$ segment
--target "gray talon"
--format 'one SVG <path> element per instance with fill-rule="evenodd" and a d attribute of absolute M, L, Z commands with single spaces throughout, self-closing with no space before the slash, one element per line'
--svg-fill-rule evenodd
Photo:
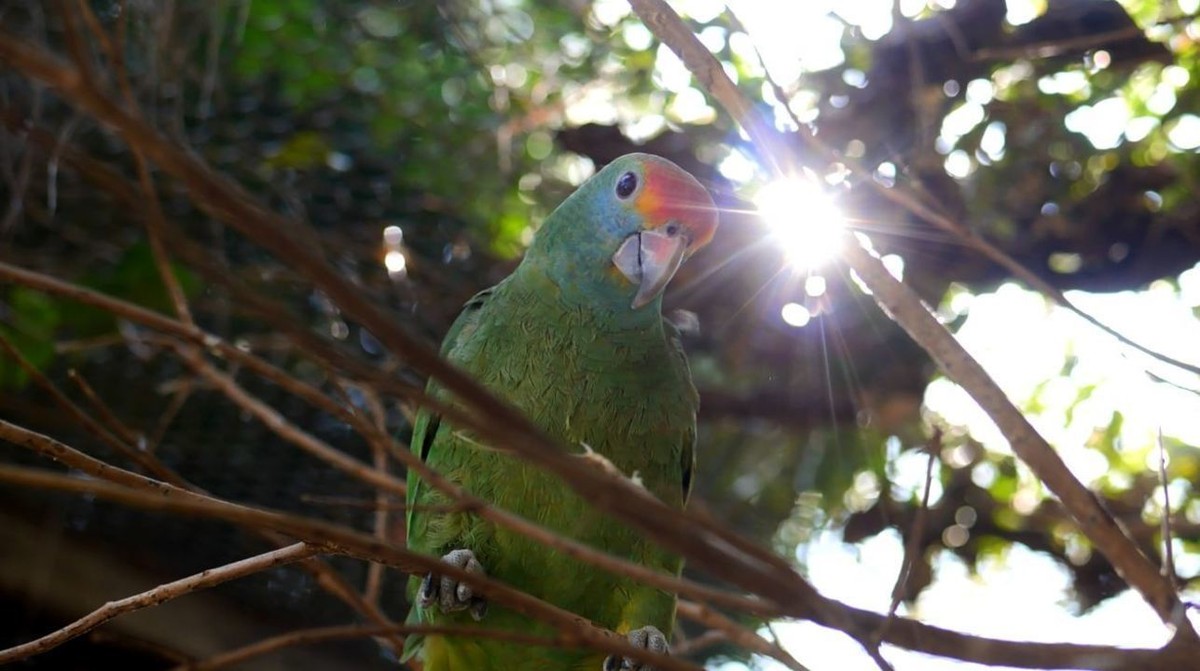
<path fill-rule="evenodd" d="M 430 572 L 422 581 L 417 598 L 419 607 L 427 608 L 437 603 L 442 612 L 447 613 L 470 609 L 471 616 L 478 621 L 487 613 L 487 601 L 482 597 L 476 596 L 470 586 L 451 577 L 436 575 Z M 470 549 L 456 549 L 443 556 L 442 561 L 479 575 L 486 575 L 481 564 Z"/>
<path fill-rule="evenodd" d="M 627 636 L 629 643 L 634 646 L 652 652 L 662 654 L 669 654 L 669 645 L 665 636 L 654 626 L 645 626 L 630 632 Z M 628 658 L 619 658 L 613 654 L 605 659 L 602 671 L 656 671 L 655 667 L 645 666 L 639 661 Z"/>

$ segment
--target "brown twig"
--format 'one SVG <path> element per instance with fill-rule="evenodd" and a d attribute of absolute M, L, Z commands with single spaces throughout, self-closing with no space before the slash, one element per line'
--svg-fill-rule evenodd
<path fill-rule="evenodd" d="M 1053 39 L 1040 42 L 980 49 L 969 54 L 970 60 L 978 62 L 991 61 L 1010 61 L 1026 59 L 1040 59 L 1051 58 L 1068 51 L 1084 51 L 1107 45 L 1112 41 L 1145 35 L 1150 29 L 1176 25 L 1191 22 L 1197 18 L 1197 14 L 1193 13 L 1162 20 L 1147 28 L 1134 24 L 1122 28 L 1065 39 Z"/>
<path fill-rule="evenodd" d="M 772 642 L 765 639 L 722 614 L 703 604 L 681 599 L 677 606 L 677 614 L 701 624 L 721 633 L 722 638 L 741 646 L 747 650 L 776 659 L 788 668 L 797 671 L 807 671 L 806 668 L 776 642 Z"/>
<path fill-rule="evenodd" d="M 0 350 L 14 360 L 36 385 L 45 391 L 58 406 L 72 419 L 100 440 L 132 463 L 161 479 L 171 481 L 172 473 L 158 462 L 139 450 L 136 445 L 128 443 L 110 431 L 102 424 L 72 401 L 52 382 L 43 373 L 30 363 L 18 349 L 0 331 Z"/>
<path fill-rule="evenodd" d="M 726 642 L 728 638 L 724 632 L 716 629 L 712 629 L 706 631 L 699 635 L 682 642 L 672 647 L 673 653 L 679 656 L 691 656 L 711 646 Z"/>
<path fill-rule="evenodd" d="M 385 492 L 381 490 L 376 493 L 372 524 L 375 537 L 383 542 L 389 540 L 389 525 L 390 515 L 389 498 Z M 366 387 L 358 387 L 367 407 L 370 411 L 373 426 L 379 436 L 386 436 L 386 411 L 377 393 Z M 374 603 L 378 602 L 383 582 L 383 565 L 372 563 L 368 566 L 363 591 L 364 600 Z M 385 476 L 388 472 L 388 451 L 384 440 L 375 440 L 370 442 L 374 468 Z"/>
<path fill-rule="evenodd" d="M 189 577 L 159 585 L 147 591 L 118 600 L 109 602 L 85 616 L 55 631 L 32 641 L 5 649 L 0 650 L 0 664 L 6 664 L 45 652 L 85 633 L 121 615 L 137 610 L 158 605 L 184 595 L 279 566 L 305 559 L 321 552 L 320 548 L 303 543 L 296 543 L 286 547 L 201 572 Z"/>
<path fill-rule="evenodd" d="M 877 642 L 882 639 L 888 627 L 895 618 L 900 604 L 905 593 L 905 588 L 920 553 L 926 520 L 935 467 L 941 451 L 942 441 L 942 433 L 940 428 L 934 428 L 934 434 L 926 448 L 928 458 L 920 506 L 915 512 L 912 524 L 909 530 L 902 563 L 893 588 L 887 616 L 880 628 L 872 638 Z"/>
<path fill-rule="evenodd" d="M 115 414 L 107 403 L 96 393 L 94 389 L 76 369 L 72 368 L 68 372 L 68 378 L 73 381 L 87 400 L 91 405 L 100 422 L 128 445 L 134 448 L 145 443 L 144 436 L 139 432 L 135 431 L 119 418 Z"/>
<path fill-rule="evenodd" d="M 219 654 L 204 660 L 184 663 L 175 667 L 170 671 L 214 671 L 250 660 L 285 648 L 332 641 L 388 635 L 454 635 L 482 639 L 494 639 L 547 647 L 576 647 L 577 643 L 564 636 L 552 637 L 536 636 L 521 632 L 462 625 L 395 625 L 389 626 L 367 625 L 341 625 L 297 630 L 261 640 L 245 646 Z"/>
<path fill-rule="evenodd" d="M 309 454 L 358 480 L 399 496 L 405 496 L 406 483 L 384 472 L 380 471 L 337 449 L 291 422 L 271 406 L 247 391 L 230 376 L 219 371 L 201 356 L 191 356 L 193 349 L 182 345 L 167 343 L 173 347 L 180 358 L 197 375 L 218 390 L 228 399 L 257 419 L 272 432 Z"/>
<path fill-rule="evenodd" d="M 1171 517 L 1171 507 L 1169 493 L 1169 482 L 1167 470 L 1168 459 L 1161 427 L 1157 431 L 1159 458 L 1158 470 L 1163 494 L 1163 507 L 1161 527 L 1163 551 L 1161 574 L 1173 583 L 1176 579 L 1176 574 L 1173 550 L 1173 539 Z"/>

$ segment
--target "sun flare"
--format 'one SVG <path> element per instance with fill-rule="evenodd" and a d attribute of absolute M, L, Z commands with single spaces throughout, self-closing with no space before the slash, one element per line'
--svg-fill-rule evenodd
<path fill-rule="evenodd" d="M 845 228 L 844 217 L 832 199 L 814 183 L 797 179 L 787 179 L 770 183 L 760 189 L 754 198 L 760 217 L 765 222 L 793 265 L 809 270 L 813 270 L 834 258 L 840 249 Z"/>

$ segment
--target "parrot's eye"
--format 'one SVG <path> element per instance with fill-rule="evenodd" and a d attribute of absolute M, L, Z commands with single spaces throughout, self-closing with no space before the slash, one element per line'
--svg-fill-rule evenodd
<path fill-rule="evenodd" d="M 672 237 L 676 236 L 680 230 L 680 226 L 678 222 L 674 221 L 670 221 L 665 227 L 665 232 L 667 236 Z"/>
<path fill-rule="evenodd" d="M 632 195 L 638 185 L 638 177 L 632 172 L 625 172 L 618 180 L 616 184 L 616 195 L 621 199 L 625 199 Z"/>

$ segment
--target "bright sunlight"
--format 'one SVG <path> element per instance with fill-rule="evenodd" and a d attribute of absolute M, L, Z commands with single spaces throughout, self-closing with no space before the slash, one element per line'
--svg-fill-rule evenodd
<path fill-rule="evenodd" d="M 813 182 L 794 178 L 773 182 L 760 189 L 754 199 L 760 215 L 784 250 L 790 262 L 800 268 L 811 271 L 833 259 L 839 251 L 845 226 L 843 215 L 829 196 Z"/>

